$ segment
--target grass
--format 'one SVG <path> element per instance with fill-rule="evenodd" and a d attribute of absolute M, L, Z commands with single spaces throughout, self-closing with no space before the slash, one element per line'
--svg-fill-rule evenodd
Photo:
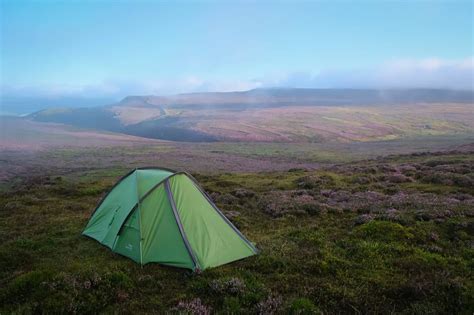
<path fill-rule="evenodd" d="M 197 150 L 205 150 L 212 153 L 221 154 L 230 154 L 234 155 L 258 158 L 287 159 L 319 163 L 341 163 L 350 162 L 356 160 L 361 160 L 394 154 L 398 155 L 402 153 L 409 153 L 444 150 L 456 146 L 460 146 L 472 142 L 474 138 L 472 132 L 461 135 L 410 137 L 403 139 L 398 139 L 382 141 L 340 143 L 308 143 L 304 144 L 298 143 L 254 143 L 248 142 L 230 143 L 221 142 L 209 144 L 201 144 L 192 149 Z"/>
<path fill-rule="evenodd" d="M 330 165 L 316 171 L 297 169 L 287 171 L 251 173 L 209 173 L 194 171 L 196 177 L 220 207 L 245 235 L 261 249 L 260 255 L 206 271 L 198 276 L 184 270 L 152 264 L 141 267 L 130 260 L 113 253 L 96 242 L 80 235 L 98 200 L 126 170 L 127 164 L 120 161 L 103 170 L 99 164 L 55 174 L 50 170 L 23 176 L 3 187 L 0 194 L 0 313 L 161 313 L 165 312 L 272 313 L 314 314 L 321 313 L 378 313 L 421 314 L 432 313 L 469 314 L 474 311 L 474 249 L 474 214 L 473 155 L 468 153 L 452 153 L 396 156 L 376 160 Z M 61 151 L 71 164 L 83 156 Z M 101 156 L 118 154 L 112 151 L 89 151 L 85 153 Z M 136 158 L 131 152 L 125 152 L 124 161 Z"/>

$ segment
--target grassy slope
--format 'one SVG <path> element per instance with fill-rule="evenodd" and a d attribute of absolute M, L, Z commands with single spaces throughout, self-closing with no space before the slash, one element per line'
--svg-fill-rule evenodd
<path fill-rule="evenodd" d="M 180 114 L 181 118 L 198 130 L 225 140 L 244 141 L 314 142 L 340 142 L 386 140 L 420 136 L 433 136 L 459 134 L 472 132 L 474 117 L 472 104 L 413 104 L 409 105 L 371 106 L 349 106 L 285 107 L 261 109 L 254 109 L 242 111 L 186 111 Z"/>
<path fill-rule="evenodd" d="M 0 150 L 35 150 L 56 147 L 94 147 L 125 146 L 137 144 L 156 144 L 160 141 L 104 131 L 77 128 L 65 125 L 52 123 L 42 123 L 23 119 L 16 117 L 12 117 L 0 116 Z"/>
<path fill-rule="evenodd" d="M 223 153 L 240 156 L 260 158 L 278 158 L 289 159 L 295 161 L 301 161 L 323 163 L 346 162 L 371 158 L 393 154 L 405 154 L 417 152 L 435 151 L 451 149 L 474 142 L 474 134 L 465 134 L 467 135 L 426 136 L 384 141 L 356 142 L 346 143 L 261 143 L 244 142 L 236 143 L 222 142 L 207 144 L 200 144 L 192 147 L 194 151 L 202 150 L 216 154 Z"/>
<path fill-rule="evenodd" d="M 376 160 L 330 166 L 317 171 L 300 171 L 260 173 L 200 173 L 194 174 L 220 206 L 249 239 L 256 242 L 262 253 L 258 256 L 207 271 L 199 275 L 154 264 L 141 267 L 80 235 L 95 204 L 127 167 L 122 161 L 104 168 L 99 164 L 87 169 L 74 169 L 54 175 L 54 169 L 19 178 L 2 188 L 0 215 L 0 313 L 61 312 L 69 313 L 118 312 L 163 312 L 177 306 L 183 310 L 211 308 L 215 311 L 240 312 L 286 312 L 298 310 L 332 313 L 472 313 L 474 297 L 473 260 L 474 222 L 473 157 L 472 153 L 463 153 L 399 156 Z M 82 156 L 71 151 L 69 158 L 73 160 Z"/>
<path fill-rule="evenodd" d="M 57 141 L 49 136 L 55 133 L 44 135 L 40 129 L 29 137 L 17 137 L 15 141 L 4 149 L 0 161 L 0 182 L 21 176 L 44 175 L 61 175 L 79 171 L 100 170 L 105 174 L 110 171 L 121 170 L 125 172 L 130 168 L 144 166 L 160 166 L 193 172 L 233 172 L 284 171 L 293 168 L 316 169 L 326 164 L 348 162 L 388 155 L 467 148 L 474 142 L 473 136 L 440 136 L 386 141 L 342 144 L 252 143 L 194 143 L 160 142 L 141 138 L 126 140 L 127 136 L 119 141 L 111 140 L 122 135 L 112 134 L 110 139 L 104 134 L 105 138 L 98 138 L 91 134 L 78 138 L 76 132 L 68 136 L 67 141 Z"/>
<path fill-rule="evenodd" d="M 169 108 L 165 110 L 158 106 L 136 107 L 132 104 L 105 108 L 79 109 L 63 111 L 47 110 L 31 115 L 32 120 L 59 122 L 87 128 L 96 128 L 151 138 L 190 142 L 210 141 L 267 142 L 324 143 L 331 142 L 374 141 L 401 139 L 412 137 L 472 134 L 474 127 L 474 118 L 473 103 L 422 103 L 385 105 L 311 106 L 302 106 L 298 100 L 290 106 L 254 108 L 224 107 L 202 108 L 197 105 L 184 108 Z"/>

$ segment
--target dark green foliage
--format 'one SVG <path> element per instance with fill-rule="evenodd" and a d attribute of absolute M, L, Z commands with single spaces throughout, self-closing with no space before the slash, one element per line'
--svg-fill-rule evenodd
<path fill-rule="evenodd" d="M 324 187 L 327 188 L 332 186 L 335 183 L 334 178 L 328 175 L 309 175 L 311 176 L 306 176 L 302 177 L 297 180 L 297 184 L 300 188 L 307 189 L 319 189 Z"/>
<path fill-rule="evenodd" d="M 111 304 L 124 302 L 129 296 L 128 292 L 132 287 L 132 283 L 129 277 L 125 273 L 118 271 L 99 275 L 98 273 L 80 274 L 71 274 L 62 272 L 55 274 L 51 271 L 31 271 L 16 278 L 5 288 L 1 292 L 0 297 L 2 304 L 23 304 L 27 301 L 32 312 L 42 312 L 49 313 L 53 312 L 70 313 L 93 313 L 98 309 L 104 309 Z"/>
<path fill-rule="evenodd" d="M 313 303 L 312 301 L 306 298 L 298 298 L 293 301 L 292 302 L 288 308 L 288 313 L 294 315 L 305 315 L 320 314 L 321 312 Z"/>
<path fill-rule="evenodd" d="M 413 235 L 405 228 L 399 224 L 385 221 L 371 221 L 361 226 L 354 230 L 355 234 L 359 237 L 366 239 L 385 242 L 398 241 L 407 241 L 413 238 Z"/>

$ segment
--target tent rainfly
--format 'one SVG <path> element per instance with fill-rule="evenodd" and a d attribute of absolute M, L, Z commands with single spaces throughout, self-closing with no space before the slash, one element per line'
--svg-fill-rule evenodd
<path fill-rule="evenodd" d="M 152 262 L 200 271 L 210 267 L 214 267 L 257 254 L 257 250 L 223 214 L 214 204 L 192 176 L 186 173 L 160 168 L 139 168 L 130 172 L 120 179 L 100 202 L 91 217 L 83 233 L 108 247 L 114 252 L 125 256 L 143 265 Z"/>

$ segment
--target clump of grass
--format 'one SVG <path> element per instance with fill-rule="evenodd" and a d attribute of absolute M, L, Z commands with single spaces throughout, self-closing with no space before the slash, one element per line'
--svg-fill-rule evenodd
<path fill-rule="evenodd" d="M 308 315 L 321 314 L 321 312 L 315 304 L 310 300 L 306 298 L 298 298 L 294 300 L 293 300 L 289 306 L 287 310 L 288 313 L 294 315 Z"/>

